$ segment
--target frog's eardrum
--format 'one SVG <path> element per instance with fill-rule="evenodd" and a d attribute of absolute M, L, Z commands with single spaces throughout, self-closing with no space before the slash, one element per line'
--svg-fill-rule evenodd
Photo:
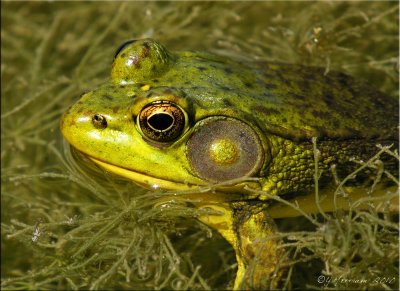
<path fill-rule="evenodd" d="M 264 157 L 263 149 L 257 133 L 247 124 L 238 120 L 231 118 L 215 118 L 211 117 L 199 122 L 196 126 L 195 131 L 187 143 L 186 152 L 189 161 L 193 171 L 202 178 L 211 182 L 219 182 L 252 175 L 259 170 L 263 163 Z"/>

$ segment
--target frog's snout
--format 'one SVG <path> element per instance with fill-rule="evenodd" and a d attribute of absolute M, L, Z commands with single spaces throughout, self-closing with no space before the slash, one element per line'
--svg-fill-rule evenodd
<path fill-rule="evenodd" d="M 80 127 L 81 128 L 83 123 L 88 123 L 90 117 L 86 116 L 81 116 L 77 115 L 74 109 L 75 105 L 71 107 L 62 115 L 62 117 L 60 121 L 60 128 L 62 133 L 64 137 L 70 144 L 74 145 L 74 142 L 78 137 L 81 133 Z"/>
<path fill-rule="evenodd" d="M 103 130 L 110 126 L 110 117 L 105 114 L 95 112 L 91 110 L 83 110 L 80 108 L 80 104 L 75 104 L 66 111 L 63 115 L 60 122 L 60 128 L 62 133 L 64 137 L 68 142 L 74 146 L 78 146 L 84 143 L 84 139 L 87 143 L 90 139 L 94 139 L 101 136 Z"/>

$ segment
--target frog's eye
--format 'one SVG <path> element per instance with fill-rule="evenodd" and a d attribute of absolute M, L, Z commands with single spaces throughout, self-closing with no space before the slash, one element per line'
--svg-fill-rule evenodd
<path fill-rule="evenodd" d="M 137 40 L 129 40 L 125 42 L 121 45 L 120 46 L 116 51 L 114 55 L 114 59 L 118 56 L 121 51 L 122 51 L 128 46 L 136 41 Z"/>
<path fill-rule="evenodd" d="M 183 110 L 178 106 L 172 103 L 160 101 L 160 102 L 152 103 L 145 107 L 140 113 L 137 118 L 137 123 L 142 134 L 148 139 L 152 141 L 165 143 L 173 141 L 181 135 L 185 127 L 186 118 Z"/>
<path fill-rule="evenodd" d="M 127 84 L 143 82 L 160 77 L 169 70 L 175 59 L 175 56 L 169 52 L 164 46 L 151 39 L 144 39 L 140 40 L 130 40 L 122 44 L 118 49 L 115 54 L 112 66 L 111 75 L 112 81 L 121 84 Z"/>
<path fill-rule="evenodd" d="M 197 123 L 194 132 L 188 141 L 186 149 L 186 154 L 193 170 L 197 175 L 205 180 L 212 182 L 219 182 L 252 175 L 256 173 L 261 167 L 264 161 L 264 151 L 260 140 L 256 132 L 248 124 L 232 118 L 220 118 L 210 117 Z"/>

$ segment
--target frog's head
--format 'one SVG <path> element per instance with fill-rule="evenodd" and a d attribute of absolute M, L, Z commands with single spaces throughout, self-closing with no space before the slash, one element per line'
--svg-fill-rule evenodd
<path fill-rule="evenodd" d="M 241 92 L 252 77 L 245 72 L 235 74 L 231 72 L 240 69 L 222 59 L 207 54 L 191 53 L 171 54 L 163 46 L 152 40 L 128 41 L 117 51 L 112 67 L 111 81 L 97 89 L 84 94 L 79 101 L 64 114 L 61 123 L 62 133 L 72 146 L 109 171 L 128 178 L 142 185 L 170 189 L 182 189 L 244 177 L 257 176 L 268 161 L 268 144 L 258 127 L 250 121 L 252 115 L 242 111 L 240 107 L 245 107 L 246 100 L 241 100 Z"/>

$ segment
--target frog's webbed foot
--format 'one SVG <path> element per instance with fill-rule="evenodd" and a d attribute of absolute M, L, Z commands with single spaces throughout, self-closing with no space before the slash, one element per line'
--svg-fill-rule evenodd
<path fill-rule="evenodd" d="M 201 221 L 214 228 L 219 231 L 228 242 L 232 245 L 235 250 L 238 265 L 238 269 L 234 285 L 235 290 L 255 290 L 259 289 L 264 290 L 277 288 L 279 280 L 282 274 L 278 267 L 281 263 L 283 251 L 279 246 L 279 240 L 274 235 L 276 232 L 275 224 L 266 211 L 266 205 L 255 204 L 247 202 L 231 202 L 217 205 L 208 205 L 206 206 L 223 213 L 223 215 L 208 216 L 200 217 Z"/>

